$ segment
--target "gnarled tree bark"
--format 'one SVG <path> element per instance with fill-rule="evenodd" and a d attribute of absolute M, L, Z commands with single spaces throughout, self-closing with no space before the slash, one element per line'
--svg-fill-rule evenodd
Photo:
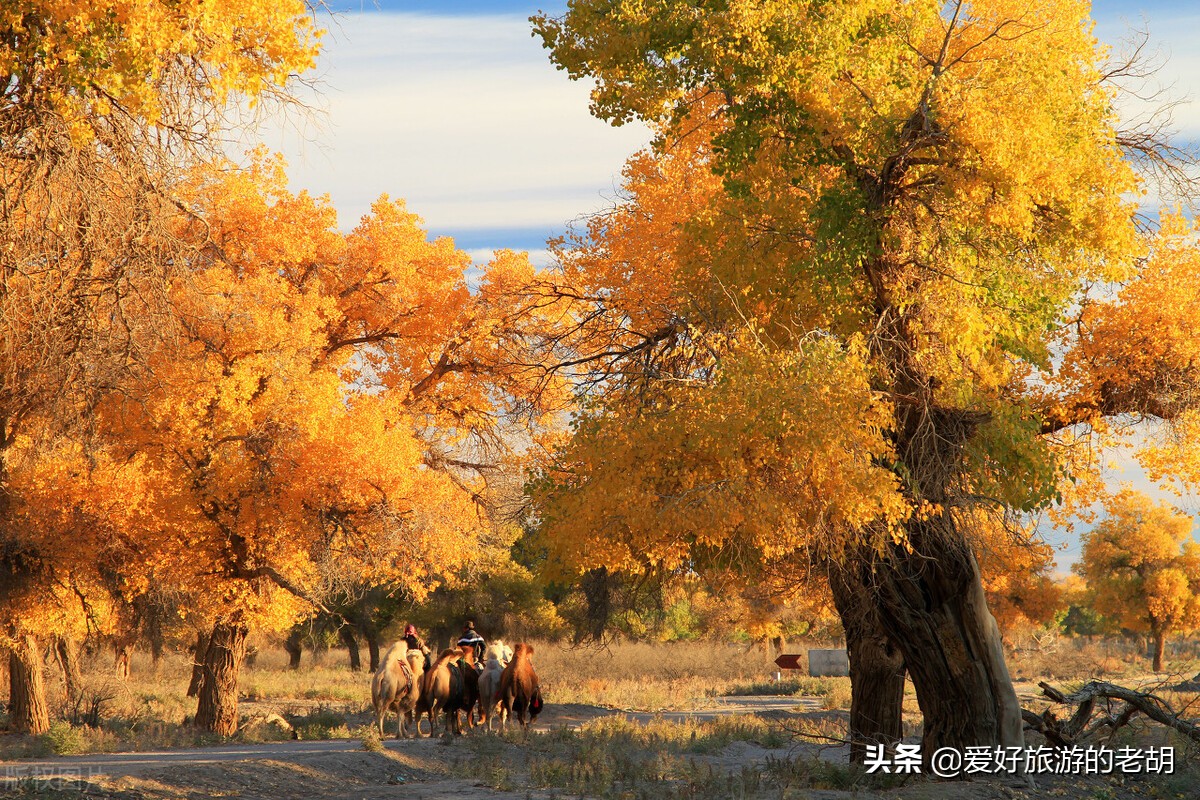
<path fill-rule="evenodd" d="M 350 669 L 355 672 L 361 671 L 362 667 L 361 652 L 356 633 L 353 627 L 348 624 L 344 624 L 338 629 L 339 637 L 346 648 L 348 653 Z"/>
<path fill-rule="evenodd" d="M 369 670 L 372 674 L 379 669 L 380 663 L 380 639 L 378 630 L 373 626 L 369 626 L 364 632 L 364 637 L 367 643 L 369 658 Z"/>
<path fill-rule="evenodd" d="M 203 667 L 209 645 L 210 632 L 201 629 L 197 634 L 196 642 L 192 649 L 193 655 L 192 673 L 186 695 L 190 697 L 197 697 L 204 680 L 204 672 Z"/>
<path fill-rule="evenodd" d="M 299 626 L 295 626 L 289 633 L 287 638 L 284 643 L 284 648 L 289 657 L 288 669 L 292 670 L 298 670 L 301 664 L 302 650 L 302 639 L 303 635 Z"/>
<path fill-rule="evenodd" d="M 889 546 L 884 556 L 874 559 L 871 582 L 880 619 L 893 645 L 900 651 L 913 682 L 924 720 L 923 754 L 927 762 L 940 747 L 1017 746 L 1023 745 L 1023 716 L 1005 660 L 1000 631 L 986 604 L 979 568 L 970 544 L 952 510 L 958 504 L 964 448 L 987 418 L 977 412 L 934 405 L 931 385 L 911 377 L 919 373 L 902 354 L 895 356 L 902 387 L 919 401 L 896 403 L 896 454 L 912 498 L 925 506 L 904 525 L 907 541 Z M 868 568 L 859 558 L 858 569 Z"/>
<path fill-rule="evenodd" d="M 890 559 L 875 570 L 877 609 L 892 642 L 903 655 L 924 717 L 923 752 L 927 760 L 939 748 L 987 745 L 1019 746 L 1023 744 L 1022 714 L 1004 658 L 1000 631 L 987 608 L 977 563 L 967 543 L 960 537 L 956 541 L 947 536 L 953 529 L 938 532 L 936 549 L 929 553 L 921 526 L 913 525 L 908 531 L 918 541 L 913 553 L 894 547 Z"/>
<path fill-rule="evenodd" d="M 63 636 L 54 636 L 54 652 L 55 658 L 63 674 L 64 684 L 68 703 L 74 704 L 79 700 L 82 692 L 82 676 L 79 661 L 79 649 L 77 643 L 71 639 Z"/>
<path fill-rule="evenodd" d="M 237 622 L 229 623 L 222 622 L 214 625 L 203 662 L 203 677 L 200 688 L 195 724 L 199 728 L 223 736 L 230 736 L 237 732 L 238 725 L 238 679 L 246 651 L 246 643 L 249 631 L 245 626 Z"/>
<path fill-rule="evenodd" d="M 1163 662 L 1165 650 L 1165 634 L 1160 631 L 1154 631 L 1151 636 L 1153 645 L 1152 662 L 1152 669 L 1156 672 L 1161 672 L 1163 668 Z"/>
<path fill-rule="evenodd" d="M 846 635 L 851 683 L 850 734 L 852 763 L 864 763 L 868 744 L 879 744 L 889 748 L 901 739 L 903 734 L 902 711 L 905 681 L 905 666 L 902 654 L 889 638 L 879 616 L 869 579 L 864 580 L 858 568 L 835 566 L 831 568 L 829 579 L 834 601 Z"/>
<path fill-rule="evenodd" d="M 11 728 L 16 732 L 30 734 L 40 734 L 49 730 L 50 724 L 48 707 L 46 702 L 42 663 L 42 652 L 35 637 L 27 634 L 20 634 L 15 637 L 14 645 L 10 651 L 9 668 L 10 699 L 9 716 Z"/>

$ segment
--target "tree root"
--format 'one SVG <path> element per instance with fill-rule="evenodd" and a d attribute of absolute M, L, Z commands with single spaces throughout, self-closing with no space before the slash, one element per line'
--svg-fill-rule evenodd
<path fill-rule="evenodd" d="M 1142 692 L 1100 681 L 1092 681 L 1076 692 L 1066 695 L 1045 682 L 1038 683 L 1046 697 L 1058 703 L 1078 706 L 1068 719 L 1060 720 L 1049 708 L 1040 715 L 1023 709 L 1021 714 L 1029 729 L 1040 733 L 1054 746 L 1071 746 L 1090 740 L 1107 727 L 1109 738 L 1120 728 L 1127 724 L 1139 713 L 1154 721 L 1176 730 L 1195 742 L 1200 743 L 1200 726 L 1185 720 L 1164 700 L 1151 693 Z M 1099 699 L 1122 701 L 1123 706 L 1114 712 L 1111 702 L 1105 704 L 1105 710 L 1098 719 L 1092 720 Z"/>

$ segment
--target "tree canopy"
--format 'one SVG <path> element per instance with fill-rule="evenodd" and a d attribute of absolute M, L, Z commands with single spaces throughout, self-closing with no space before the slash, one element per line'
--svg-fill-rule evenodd
<path fill-rule="evenodd" d="M 73 571 L 101 549 L 92 537 L 71 538 L 78 531 L 108 530 L 122 518 L 47 509 L 47 499 L 68 506 L 88 493 L 77 485 L 81 471 L 107 469 L 86 444 L 97 404 L 143 366 L 154 343 L 172 274 L 194 259 L 193 243 L 182 238 L 176 220 L 186 209 L 175 192 L 186 170 L 220 152 L 232 110 L 268 96 L 288 99 L 297 73 L 313 63 L 318 36 L 304 4 L 177 3 L 148 0 L 61 3 L 32 1 L 5 4 L 0 13 L 0 240 L 0 461 L 0 567 L 4 574 L 0 642 L 10 648 L 14 727 L 38 733 L 50 725 L 40 688 L 40 657 L 31 638 L 36 631 L 59 628 L 47 599 L 71 592 L 71 585 L 96 588 L 95 569 L 112 566 L 101 559 L 87 575 Z M 114 491 L 137 488 L 114 472 L 106 472 Z"/>
<path fill-rule="evenodd" d="M 1166 503 L 1156 503 L 1142 493 L 1125 488 L 1106 503 L 1107 516 L 1083 536 L 1083 557 L 1074 569 L 1085 579 L 1096 610 L 1126 629 L 1150 635 L 1154 642 L 1153 670 L 1162 671 L 1165 640 L 1169 634 L 1189 632 L 1200 625 L 1200 546 L 1192 537 L 1192 519 Z"/>
<path fill-rule="evenodd" d="M 756 559 L 792 549 L 833 560 L 852 596 L 875 607 L 860 618 L 902 653 L 925 715 L 925 748 L 1019 742 L 1022 723 L 973 551 L 981 542 L 970 521 L 980 508 L 1014 512 L 1043 508 L 1059 497 L 1080 464 L 1066 444 L 1118 414 L 1178 418 L 1186 404 L 1164 404 L 1162 380 L 1137 380 L 1140 355 L 1102 334 L 1104 316 L 1136 298 L 1096 306 L 1088 287 L 1145 279 L 1134 201 L 1141 187 L 1129 138 L 1119 128 L 1104 47 L 1092 35 L 1087 3 L 1055 0 L 1040 3 L 739 0 L 710 4 L 579 0 L 560 18 L 534 17 L 555 62 L 574 78 L 594 78 L 593 113 L 618 124 L 636 117 L 658 125 L 659 139 L 626 170 L 626 201 L 562 247 L 563 280 L 576 311 L 584 413 L 541 488 L 549 536 L 562 542 L 564 560 L 587 566 L 588 558 L 701 561 L 715 549 Z M 1131 380 L 1123 392 L 1095 370 L 1108 359 Z M 1188 357 L 1165 336 L 1166 359 L 1141 361 L 1149 371 Z M 899 714 L 895 697 L 879 719 Z M 1192 376 L 1176 369 L 1181 389 Z"/>

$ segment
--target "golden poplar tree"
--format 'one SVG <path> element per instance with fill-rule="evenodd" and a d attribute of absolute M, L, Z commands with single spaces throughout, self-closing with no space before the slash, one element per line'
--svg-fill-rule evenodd
<path fill-rule="evenodd" d="M 550 462 L 537 489 L 545 529 L 567 564 L 682 563 L 698 554 L 728 552 L 753 559 L 800 551 L 829 567 L 856 670 L 851 722 L 855 744 L 898 736 L 904 670 L 911 674 L 925 720 L 924 747 L 1020 744 L 1022 723 L 995 620 L 988 610 L 970 520 L 980 506 L 1024 510 L 1051 504 L 1075 462 L 1063 444 L 1129 412 L 1181 421 L 1191 395 L 1164 404 L 1163 370 L 1190 389 L 1195 376 L 1179 372 L 1189 345 L 1162 329 L 1169 358 L 1144 362 L 1145 380 L 1138 378 L 1138 356 L 1099 333 L 1104 314 L 1122 313 L 1086 302 L 1088 285 L 1132 279 L 1141 253 L 1130 194 L 1139 189 L 1129 150 L 1147 145 L 1119 133 L 1101 46 L 1092 36 L 1086 3 L 943 2 L 740 0 L 716 4 L 579 0 L 561 17 L 534 20 L 556 63 L 573 77 L 594 77 L 593 111 L 617 124 L 637 116 L 659 126 L 657 145 L 628 165 L 625 201 L 562 246 L 564 291 L 578 325 L 574 358 L 564 359 L 588 402 L 569 441 Z M 1132 382 L 1120 393 L 1096 372 L 1106 353 Z M 1072 351 L 1060 373 L 1050 356 L 1054 347 Z M 1082 305 L 1093 325 L 1068 325 Z"/>
<path fill-rule="evenodd" d="M 231 109 L 272 96 L 285 96 L 294 76 L 312 64 L 317 39 L 307 7 L 299 0 L 276 3 L 210 2 L 203 5 L 146 0 L 53 1 L 6 2 L 0 12 L 0 141 L 0 330 L 0 485 L 15 486 L 17 472 L 36 471 L 39 458 L 59 459 L 58 437 L 68 429 L 80 430 L 97 401 L 138 363 L 141 334 L 154 329 L 155 299 L 161 296 L 169 266 L 183 263 L 188 255 L 168 222 L 178 210 L 172 191 L 182 168 L 216 152 Z M 50 725 L 40 686 L 40 658 L 34 633 L 48 628 L 42 605 L 26 606 L 20 601 L 70 570 L 56 561 L 59 548 L 21 523 L 31 509 L 14 489 L 0 494 L 0 567 L 8 578 L 0 590 L 0 644 L 9 650 L 14 729 L 38 733 Z"/>
<path fill-rule="evenodd" d="M 343 235 L 327 202 L 288 192 L 281 163 L 261 157 L 248 170 L 201 170 L 187 194 L 194 216 L 180 218 L 180 237 L 195 241 L 195 258 L 170 286 L 168 309 L 139 378 L 98 406 L 98 423 L 108 457 L 140 476 L 142 516 L 122 532 L 139 543 L 127 573 L 134 594 L 149 580 L 167 580 L 187 591 L 194 614 L 212 626 L 199 689 L 196 725 L 227 736 L 237 728 L 237 679 L 251 628 L 285 629 L 346 583 L 385 584 L 419 600 L 470 558 L 490 524 L 480 501 L 487 476 L 511 457 L 509 442 L 533 440 L 554 390 L 522 354 L 523 326 L 540 324 L 526 307 L 524 286 L 534 275 L 526 257 L 498 252 L 473 292 L 465 277 L 472 260 L 448 239 L 431 240 L 403 203 L 382 198 L 352 232 Z"/>
<path fill-rule="evenodd" d="M 1107 517 L 1083 536 L 1082 558 L 1074 570 L 1085 579 L 1095 610 L 1129 630 L 1148 635 L 1153 643 L 1153 670 L 1161 672 L 1167 635 L 1191 632 L 1200 624 L 1200 546 L 1192 537 L 1192 519 L 1166 503 L 1156 503 L 1140 492 L 1125 488 L 1106 502 Z"/>

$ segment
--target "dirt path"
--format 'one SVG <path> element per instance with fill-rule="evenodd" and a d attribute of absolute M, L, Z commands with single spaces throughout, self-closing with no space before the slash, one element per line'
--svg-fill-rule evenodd
<path fill-rule="evenodd" d="M 47 780 L 93 780 L 103 777 L 111 778 L 145 776 L 159 771 L 263 760 L 305 765 L 317 758 L 363 752 L 362 741 L 353 738 L 321 741 L 292 741 L 218 746 L 162 751 L 100 754 L 58 757 L 49 759 L 0 762 L 0 778 L 6 783 L 32 778 Z M 582 704 L 548 705 L 533 729 L 538 732 L 560 727 L 576 728 L 593 719 L 620 714 L 641 723 L 658 718 L 672 721 L 713 719 L 720 716 L 753 713 L 772 716 L 819 710 L 823 706 L 818 698 L 754 696 L 714 699 L 709 709 L 684 712 L 628 712 Z M 425 738 L 416 740 L 384 740 L 388 752 L 420 758 L 436 758 L 439 740 Z"/>
<path fill-rule="evenodd" d="M 213 797 L 234 797 L 246 800 L 297 800 L 320 797 L 335 800 L 379 800 L 401 797 L 411 800 L 551 800 L 568 796 L 593 796 L 596 792 L 535 788 L 529 750 L 541 751 L 535 759 L 556 758 L 553 737 L 542 740 L 548 748 L 476 734 L 461 737 L 411 740 L 386 740 L 379 751 L 366 750 L 359 739 L 232 745 L 153 752 L 103 754 L 0 763 L 0 800 L 42 798 L 110 798 L 114 800 L 204 800 Z M 728 776 L 729 792 L 714 796 L 764 796 L 758 784 L 736 793 L 734 783 L 764 764 L 800 763 L 795 789 L 773 785 L 768 796 L 802 800 L 1034 800 L 1049 796 L 1070 800 L 1141 800 L 1148 797 L 1196 797 L 1195 784 L 1167 783 L 1136 776 L 1116 784 L 1108 776 L 1039 778 L 1035 788 L 1015 780 L 941 783 L 915 779 L 886 790 L 843 784 L 835 764 L 845 762 L 845 753 L 803 743 L 769 747 L 755 742 L 735 741 L 717 750 L 687 755 L 692 769 Z M 582 705 L 548 705 L 535 731 L 578 727 L 601 717 L 623 716 L 635 721 L 703 719 L 750 713 L 779 718 L 814 717 L 822 703 L 812 698 L 761 697 L 721 698 L 698 712 L 639 713 Z M 671 782 L 645 783 L 645 777 L 632 797 L 660 796 Z M 821 779 L 819 763 L 824 761 L 832 771 Z M 614 773 L 606 781 L 627 780 L 625 773 Z M 524 759 L 526 776 L 513 765 Z M 816 780 L 818 785 L 805 787 L 804 780 Z"/>

